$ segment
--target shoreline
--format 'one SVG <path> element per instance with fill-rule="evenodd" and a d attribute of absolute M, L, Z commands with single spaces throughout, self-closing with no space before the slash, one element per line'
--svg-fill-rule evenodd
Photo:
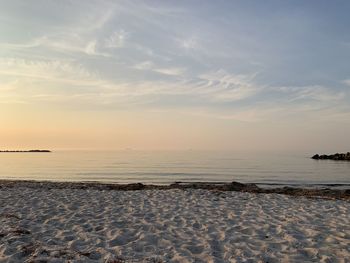
<path fill-rule="evenodd" d="M 224 191 L 245 192 L 259 194 L 281 194 L 291 196 L 307 197 L 312 198 L 334 199 L 338 199 L 350 201 L 350 186 L 340 189 L 333 189 L 326 186 L 334 186 L 340 184 L 333 184 L 325 185 L 323 184 L 321 188 L 317 187 L 310 188 L 306 187 L 295 186 L 273 187 L 274 186 L 278 186 L 278 184 L 269 184 L 269 188 L 260 187 L 261 184 L 233 182 L 229 183 L 215 182 L 177 182 L 170 184 L 163 184 L 165 185 L 155 184 L 132 183 L 128 184 L 107 183 L 92 181 L 94 182 L 70 182 L 46 181 L 24 180 L 8 180 L 0 179 L 0 188 L 13 188 L 22 187 L 40 189 L 45 189 L 49 190 L 54 189 L 80 189 L 103 190 L 125 191 L 146 190 L 167 190 L 178 189 L 182 190 L 193 189 L 198 189 L 214 191 Z"/>

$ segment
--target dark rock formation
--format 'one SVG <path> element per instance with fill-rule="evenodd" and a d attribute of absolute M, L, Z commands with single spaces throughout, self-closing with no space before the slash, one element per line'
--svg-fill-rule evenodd
<path fill-rule="evenodd" d="M 346 152 L 348 153 L 339 153 L 328 155 L 324 155 L 326 154 L 321 155 L 317 154 L 311 157 L 312 159 L 319 160 L 341 160 L 350 161 L 350 152 Z"/>
<path fill-rule="evenodd" d="M 52 151 L 48 150 L 41 150 L 35 149 L 37 150 L 0 150 L 0 153 L 48 153 Z"/>

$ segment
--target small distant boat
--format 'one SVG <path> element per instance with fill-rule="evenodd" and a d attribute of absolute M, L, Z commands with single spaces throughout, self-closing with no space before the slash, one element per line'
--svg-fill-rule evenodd
<path fill-rule="evenodd" d="M 48 150 L 41 150 L 35 149 L 37 150 L 0 150 L 0 153 L 49 153 L 52 151 Z"/>

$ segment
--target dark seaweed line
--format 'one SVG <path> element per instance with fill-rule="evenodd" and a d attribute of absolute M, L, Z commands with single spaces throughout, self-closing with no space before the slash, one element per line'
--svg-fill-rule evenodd
<path fill-rule="evenodd" d="M 93 182 L 67 182 L 35 181 L 24 181 L 0 180 L 0 188 L 15 188 L 20 187 L 37 188 L 46 190 L 57 189 L 82 189 L 105 190 L 131 191 L 134 190 L 163 190 L 178 189 L 182 190 L 193 189 L 200 189 L 214 191 L 230 191 L 245 192 L 261 194 L 281 194 L 293 196 L 300 196 L 313 198 L 334 199 L 340 199 L 350 201 L 350 188 L 346 189 L 315 188 L 309 189 L 297 187 L 292 187 L 288 186 L 272 188 L 262 188 L 252 183 L 246 183 L 246 184 L 237 182 L 225 183 L 207 183 L 203 182 L 191 183 L 186 183 L 178 182 L 168 185 L 158 185 L 137 183 L 127 184 L 117 184 Z"/>

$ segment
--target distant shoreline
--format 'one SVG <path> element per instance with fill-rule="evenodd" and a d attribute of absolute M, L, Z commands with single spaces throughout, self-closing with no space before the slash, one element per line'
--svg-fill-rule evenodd
<path fill-rule="evenodd" d="M 49 153 L 52 151 L 48 150 L 0 150 L 0 153 Z"/>

